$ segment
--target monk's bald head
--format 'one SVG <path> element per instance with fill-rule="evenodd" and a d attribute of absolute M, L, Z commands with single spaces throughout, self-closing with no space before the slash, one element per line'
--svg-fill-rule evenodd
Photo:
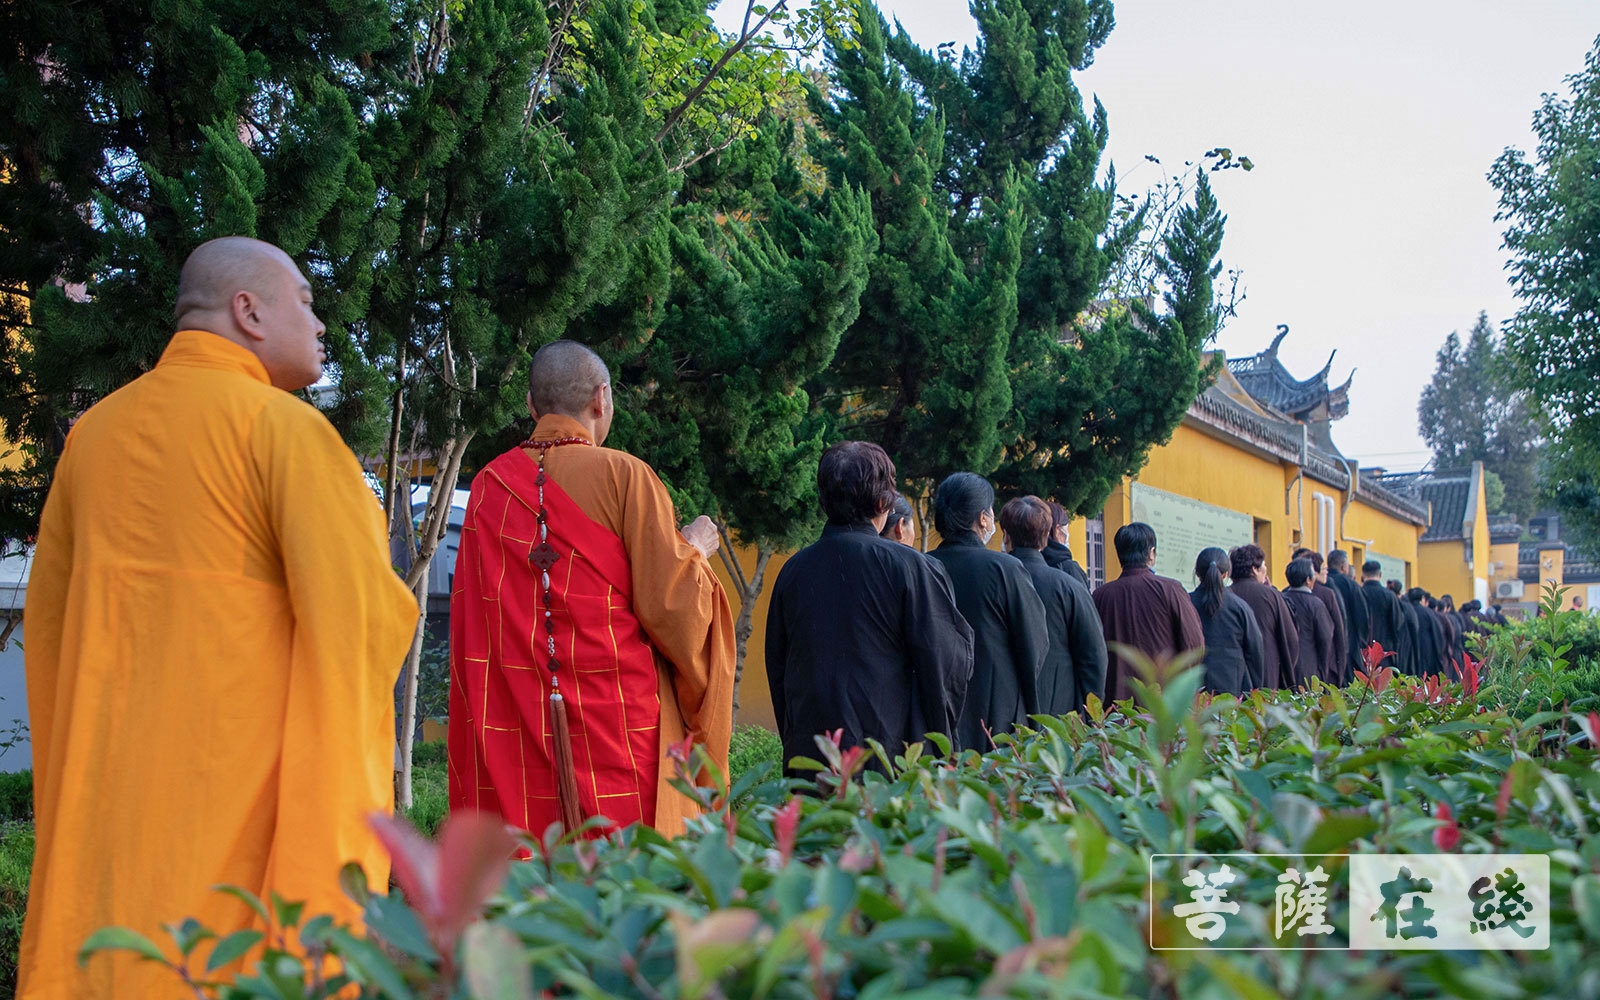
<path fill-rule="evenodd" d="M 299 278 L 298 268 L 288 254 L 272 244 L 251 238 L 234 236 L 215 239 L 202 244 L 186 260 L 180 275 L 175 315 L 180 328 L 185 327 L 185 319 L 196 314 L 224 312 L 237 292 L 246 290 L 269 298 L 279 294 L 287 271 Z"/>
<path fill-rule="evenodd" d="M 579 418 L 592 405 L 596 389 L 609 383 L 610 377 L 606 365 L 594 351 L 575 341 L 554 341 L 535 352 L 530 368 L 530 403 L 538 414 L 559 414 Z"/>
<path fill-rule="evenodd" d="M 259 359 L 273 385 L 293 392 L 318 381 L 327 354 L 321 342 L 325 329 L 312 308 L 312 287 L 291 257 L 277 246 L 247 237 L 225 237 L 206 242 L 189 255 L 181 271 L 175 313 L 177 329 L 207 331 L 245 348 Z"/>

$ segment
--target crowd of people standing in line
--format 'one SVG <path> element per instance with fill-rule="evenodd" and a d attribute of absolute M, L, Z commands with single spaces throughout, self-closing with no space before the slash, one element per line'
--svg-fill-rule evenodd
<path fill-rule="evenodd" d="M 995 514 L 992 484 L 970 472 L 952 473 L 935 490 L 932 515 L 941 543 L 925 555 L 915 549 L 917 527 L 909 502 L 895 490 L 895 465 L 878 445 L 848 441 L 828 449 L 819 464 L 818 491 L 827 522 L 820 539 L 791 557 L 774 584 L 767 625 L 766 666 L 785 758 L 814 755 L 813 735 L 841 730 L 842 746 L 875 738 L 892 749 L 938 731 L 959 747 L 985 750 L 1032 715 L 1081 711 L 1092 693 L 1105 703 L 1130 697 L 1136 670 L 1118 650 L 1135 650 L 1156 661 L 1201 650 L 1204 690 L 1238 696 L 1256 688 L 1297 689 L 1316 677 L 1333 686 L 1350 683 L 1372 641 L 1392 655 L 1383 662 L 1405 674 L 1460 676 L 1468 634 L 1505 620 L 1473 600 L 1457 610 L 1451 597 L 1383 582 L 1380 563 L 1365 562 L 1358 582 L 1345 551 L 1295 550 L 1281 591 L 1269 579 L 1265 552 L 1256 544 L 1205 549 L 1196 556 L 1194 591 L 1153 571 L 1157 534 L 1145 523 L 1124 524 L 1112 539 L 1122 574 L 1093 590 L 1066 543 L 1070 515 L 1059 505 L 1031 495 L 1010 500 Z M 1003 533 L 1003 552 L 987 547 L 997 529 Z"/>

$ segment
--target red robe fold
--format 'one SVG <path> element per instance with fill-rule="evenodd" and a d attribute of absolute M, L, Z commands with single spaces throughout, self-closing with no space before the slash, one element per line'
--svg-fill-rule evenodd
<path fill-rule="evenodd" d="M 451 617 L 450 807 L 493 811 L 537 836 L 560 819 L 549 697 L 551 688 L 546 633 L 540 621 L 540 571 L 528 559 L 539 540 L 537 462 L 518 448 L 488 464 L 473 485 L 457 559 Z M 602 815 L 618 825 L 655 822 L 661 715 L 655 652 L 635 612 L 630 558 L 620 536 L 588 517 L 567 494 L 548 477 L 544 487 L 549 542 L 560 556 L 551 571 L 551 602 L 561 691 L 567 705 L 583 815 Z"/>

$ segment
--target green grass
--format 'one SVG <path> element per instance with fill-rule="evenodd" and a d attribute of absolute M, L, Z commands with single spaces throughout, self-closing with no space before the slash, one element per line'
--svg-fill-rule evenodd
<path fill-rule="evenodd" d="M 403 814 L 424 835 L 433 837 L 448 814 L 448 780 L 446 742 L 441 741 L 416 744 L 413 749 L 413 806 Z"/>
<path fill-rule="evenodd" d="M 8 1000 L 16 994 L 18 953 L 28 895 L 28 889 L 35 844 L 32 823 L 27 821 L 9 821 L 0 826 L 0 1000 Z"/>
<path fill-rule="evenodd" d="M 740 776 L 762 762 L 772 762 L 775 766 L 768 776 L 781 775 L 782 757 L 782 744 L 778 735 L 763 727 L 755 725 L 743 725 L 736 729 L 731 737 L 729 760 L 729 784 L 737 782 Z"/>

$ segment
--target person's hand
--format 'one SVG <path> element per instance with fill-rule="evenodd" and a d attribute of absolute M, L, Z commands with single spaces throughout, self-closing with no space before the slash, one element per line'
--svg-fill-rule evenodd
<path fill-rule="evenodd" d="M 702 515 L 682 528 L 681 532 L 687 541 L 709 559 L 720 547 L 720 537 L 716 524 L 707 515 Z"/>

